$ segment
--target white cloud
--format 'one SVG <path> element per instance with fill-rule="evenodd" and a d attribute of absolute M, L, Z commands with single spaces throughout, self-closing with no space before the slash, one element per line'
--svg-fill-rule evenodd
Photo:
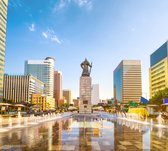
<path fill-rule="evenodd" d="M 47 33 L 46 32 L 42 32 L 42 36 L 47 39 L 48 37 Z"/>
<path fill-rule="evenodd" d="M 60 0 L 60 2 L 55 4 L 54 9 L 53 7 L 53 12 L 56 12 L 64 8 L 67 4 L 67 0 Z"/>
<path fill-rule="evenodd" d="M 93 7 L 93 0 L 59 0 L 59 4 L 58 1 L 56 2 L 54 8 L 53 7 L 53 12 L 56 12 L 63 9 L 71 3 L 75 3 L 78 7 L 82 8 L 83 7 L 88 8 L 86 9 L 91 10 Z"/>
<path fill-rule="evenodd" d="M 51 36 L 51 41 L 55 41 L 56 43 L 61 44 L 61 42 L 55 34 L 52 38 Z"/>
<path fill-rule="evenodd" d="M 87 9 L 90 10 L 92 10 L 93 6 L 93 4 L 91 0 L 87 5 Z"/>
<path fill-rule="evenodd" d="M 30 29 L 28 30 L 32 32 L 35 31 L 35 24 L 32 23 L 28 28 Z"/>
<path fill-rule="evenodd" d="M 88 0 L 76 0 L 76 2 L 80 7 L 86 5 L 88 2 Z"/>
<path fill-rule="evenodd" d="M 46 39 L 48 39 L 52 41 L 58 43 L 56 44 L 61 44 L 62 43 L 55 33 L 56 32 L 52 29 L 48 29 L 48 30 L 42 32 L 42 36 Z"/>
<path fill-rule="evenodd" d="M 23 7 L 23 3 L 25 3 L 21 0 L 17 0 L 13 1 L 15 0 L 11 1 L 13 0 L 9 1 L 9 6 L 14 8 Z"/>
<path fill-rule="evenodd" d="M 91 10 L 93 6 L 93 0 L 72 0 L 80 7 L 84 7 L 88 9 L 89 10 Z"/>

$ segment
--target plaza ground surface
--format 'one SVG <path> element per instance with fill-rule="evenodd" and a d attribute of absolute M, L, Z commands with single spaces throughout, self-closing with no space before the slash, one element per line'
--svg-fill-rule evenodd
<path fill-rule="evenodd" d="M 0 150 L 6 150 L 15 151 L 13 150 L 22 151 L 39 151 L 55 150 L 72 151 L 100 151 L 98 150 L 107 151 L 111 151 L 113 150 L 118 151 L 122 150 L 133 151 L 139 151 L 143 150 L 148 151 L 148 150 L 157 151 L 168 151 L 168 128 L 164 128 L 138 123 L 117 118 L 112 119 L 108 120 L 105 115 L 101 116 L 97 114 L 87 115 L 83 115 L 75 114 L 72 116 L 46 122 L 36 125 L 24 127 L 25 128 L 12 129 L 8 132 L 0 133 Z M 17 119 L 14 120 L 17 121 Z"/>

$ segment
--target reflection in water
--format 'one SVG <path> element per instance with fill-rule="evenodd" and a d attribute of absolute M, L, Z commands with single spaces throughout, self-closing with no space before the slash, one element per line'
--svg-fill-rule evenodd
<path fill-rule="evenodd" d="M 150 144 L 151 136 L 151 132 L 149 127 L 148 127 L 144 129 L 146 130 L 145 131 L 143 135 L 143 149 L 146 150 L 150 150 Z"/>
<path fill-rule="evenodd" d="M 112 121 L 102 120 L 100 116 L 83 116 L 77 115 L 72 118 L 56 121 L 52 121 L 44 123 L 40 125 L 36 125 L 33 127 L 28 127 L 26 128 L 13 130 L 7 133 L 0 133 L 0 150 L 6 149 L 13 150 L 29 150 L 33 151 L 60 150 L 79 150 L 83 151 L 106 150 L 117 150 L 115 151 L 124 150 L 166 150 L 168 147 L 168 139 L 167 137 L 168 133 L 167 129 L 159 128 L 155 127 L 151 129 L 150 125 L 145 125 L 138 123 L 133 122 L 120 119 L 114 120 Z"/>

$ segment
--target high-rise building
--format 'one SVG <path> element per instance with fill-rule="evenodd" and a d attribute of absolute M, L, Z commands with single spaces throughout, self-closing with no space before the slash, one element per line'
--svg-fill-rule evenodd
<path fill-rule="evenodd" d="M 56 102 L 56 106 L 58 106 L 58 102 L 62 99 L 62 73 L 59 71 L 54 71 L 54 97 Z"/>
<path fill-rule="evenodd" d="M 44 82 L 45 86 L 44 90 L 44 94 L 46 94 L 48 96 L 53 97 L 54 93 L 54 67 L 55 59 L 50 57 L 48 57 L 44 60 L 27 60 L 25 63 L 25 75 L 30 74 L 36 77 L 43 82 Z"/>
<path fill-rule="evenodd" d="M 92 84 L 91 98 L 91 101 L 93 105 L 95 105 L 99 103 L 99 84 Z"/>
<path fill-rule="evenodd" d="M 44 90 L 44 83 L 38 79 L 31 75 L 23 76 L 25 75 L 6 75 L 5 73 L 4 78 L 4 88 L 3 95 L 4 99 L 11 100 L 14 102 L 18 103 L 21 102 L 27 102 L 31 103 L 31 100 L 32 94 L 37 93 L 43 94 Z"/>
<path fill-rule="evenodd" d="M 68 104 L 69 104 L 73 103 L 71 101 L 71 90 L 63 90 L 63 96 L 66 100 Z"/>
<path fill-rule="evenodd" d="M 138 60 L 122 60 L 121 62 L 114 71 L 113 73 L 114 89 L 114 98 L 116 102 L 128 103 L 130 101 L 140 102 L 140 98 L 142 94 L 141 74 L 141 62 Z"/>
<path fill-rule="evenodd" d="M 150 55 L 150 66 L 149 71 L 150 91 L 150 98 L 155 95 L 155 93 L 159 90 L 161 90 L 167 87 L 168 87 L 168 41 L 163 44 L 163 45 Z"/>
<path fill-rule="evenodd" d="M 5 55 L 5 51 L 6 35 L 6 31 L 7 17 L 8 1 L 9 0 L 0 0 L 0 98 L 4 97 L 3 96 L 3 81 L 4 71 Z"/>

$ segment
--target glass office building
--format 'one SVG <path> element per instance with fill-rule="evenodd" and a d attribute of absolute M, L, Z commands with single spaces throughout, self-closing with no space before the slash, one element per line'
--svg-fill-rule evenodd
<path fill-rule="evenodd" d="M 168 87 L 168 42 L 166 42 L 154 52 L 150 55 L 150 64 L 149 73 L 149 77 L 150 85 L 149 83 L 150 89 L 150 98 L 155 95 L 158 90 L 161 90 L 167 87 Z"/>
<path fill-rule="evenodd" d="M 115 102 L 120 103 L 127 103 L 130 101 L 140 102 L 140 98 L 142 93 L 141 74 L 141 62 L 138 60 L 122 60 L 121 62 L 114 71 L 113 74 L 113 79 L 114 87 L 113 85 L 114 91 L 114 96 Z"/>
<path fill-rule="evenodd" d="M 6 32 L 7 16 L 8 0 L 0 0 L 0 98 L 4 97 L 3 96 L 3 82 L 4 70 L 5 54 L 5 48 L 6 36 Z"/>
<path fill-rule="evenodd" d="M 27 60 L 25 63 L 25 75 L 31 74 L 32 75 L 36 77 L 43 82 L 44 82 L 45 86 L 44 87 L 44 94 L 46 94 L 48 96 L 53 97 L 54 91 L 54 67 L 55 59 L 50 57 L 48 57 L 44 60 Z"/>
<path fill-rule="evenodd" d="M 119 65 L 115 70 L 113 73 L 113 77 L 114 87 L 114 100 L 121 103 L 122 101 L 122 80 L 123 70 L 123 66 L 121 65 Z"/>

